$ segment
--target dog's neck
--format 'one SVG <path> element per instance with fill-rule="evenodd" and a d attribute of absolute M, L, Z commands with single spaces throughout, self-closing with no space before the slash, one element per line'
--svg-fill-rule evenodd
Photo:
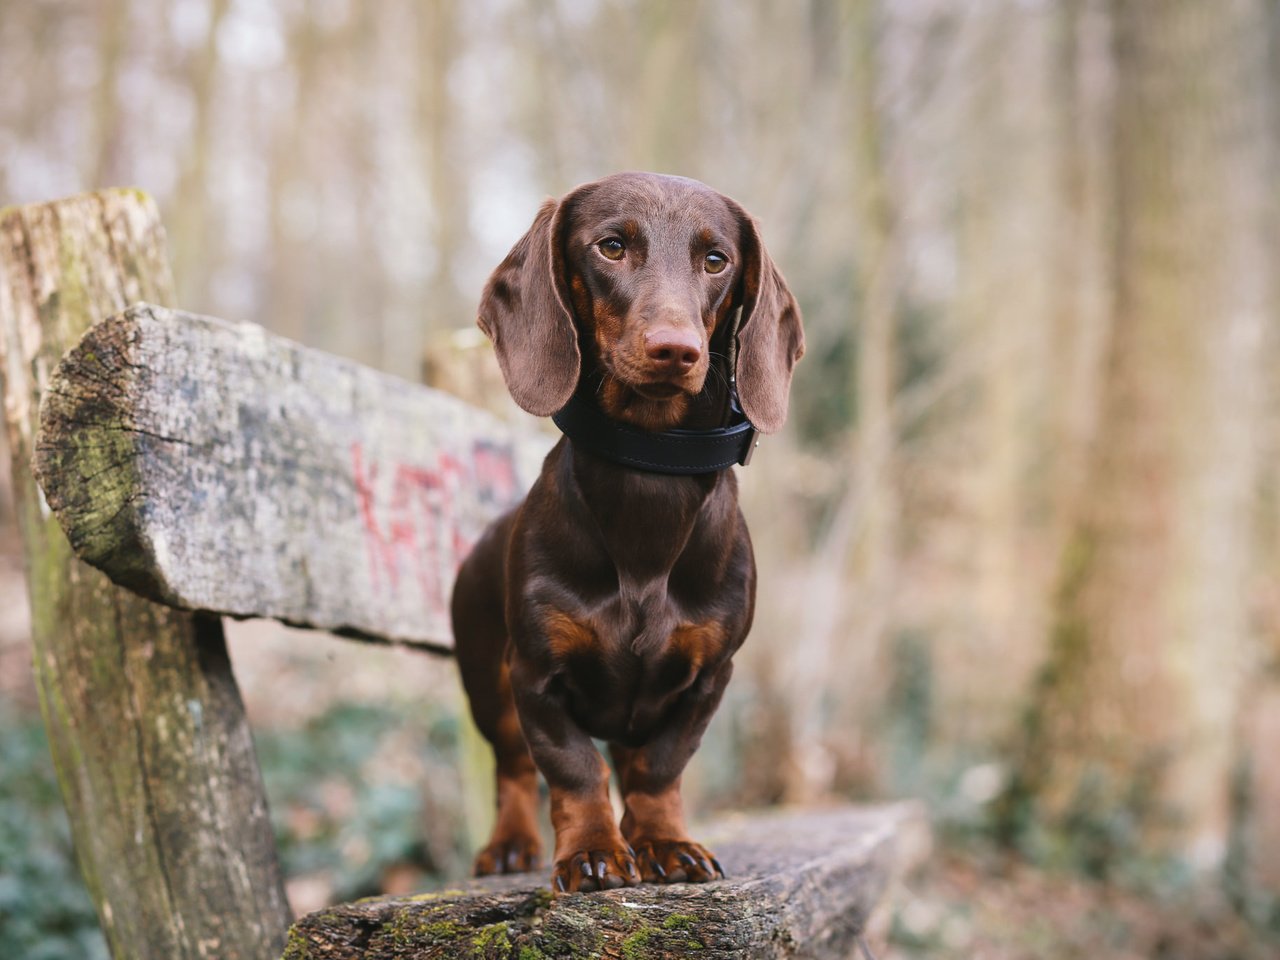
<path fill-rule="evenodd" d="M 724 426 L 728 418 L 728 374 L 718 362 L 711 367 L 701 391 L 695 395 L 678 396 L 669 401 L 649 401 L 608 373 L 600 365 L 593 365 L 581 378 L 575 392 L 576 397 L 591 404 L 612 420 L 649 433 L 661 433 L 671 430 L 706 430 Z"/>
<path fill-rule="evenodd" d="M 568 430 L 559 445 L 560 489 L 581 508 L 567 510 L 567 517 L 578 516 L 595 529 L 616 570 L 625 624 L 622 631 L 632 636 L 631 646 L 637 653 L 661 641 L 673 627 L 667 594 L 674 569 L 685 563 L 702 569 L 717 564 L 705 558 L 718 555 L 717 545 L 734 542 L 733 527 L 742 521 L 737 506 L 737 482 L 732 470 L 727 468 L 680 476 L 634 467 L 595 454 L 586 443 L 575 443 Z M 729 402 L 729 378 L 722 367 L 712 370 L 702 391 L 688 402 L 675 430 L 710 431 L 723 427 Z M 580 396 L 590 403 L 600 375 L 592 371 L 580 386 Z M 696 575 L 689 582 L 702 582 Z"/>
<path fill-rule="evenodd" d="M 729 364 L 731 355 L 714 338 L 711 347 L 713 362 L 697 395 L 681 395 L 667 402 L 646 399 L 611 376 L 588 348 L 583 351 L 590 361 L 571 400 L 554 417 L 555 422 L 580 453 L 592 455 L 623 469 L 656 474 L 690 475 L 721 472 L 736 463 L 746 463 L 754 446 L 754 430 L 736 401 Z"/>
<path fill-rule="evenodd" d="M 578 450 L 623 468 L 643 473 L 685 476 L 722 472 L 737 463 L 746 464 L 755 445 L 755 429 L 742 413 L 730 391 L 728 426 L 696 429 L 682 427 L 656 431 L 642 430 L 609 415 L 589 390 L 580 390 L 552 419 Z M 719 403 L 711 399 L 703 408 L 693 407 L 690 416 L 681 418 L 683 423 L 725 420 L 725 414 L 718 412 Z"/>
<path fill-rule="evenodd" d="M 566 437 L 559 442 L 561 486 L 570 507 L 566 514 L 594 531 L 615 568 L 624 621 L 622 632 L 632 637 L 631 647 L 638 652 L 664 639 L 675 625 L 670 619 L 668 593 L 671 582 L 700 582 L 698 577 L 673 577 L 680 565 L 707 566 L 699 557 L 718 555 L 717 545 L 733 541 L 733 528 L 739 521 L 736 478 L 731 470 L 688 476 L 665 475 L 626 468 L 579 449 Z"/>

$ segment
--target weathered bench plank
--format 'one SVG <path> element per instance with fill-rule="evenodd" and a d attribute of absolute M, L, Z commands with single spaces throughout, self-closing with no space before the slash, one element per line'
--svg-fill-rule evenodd
<path fill-rule="evenodd" d="M 551 441 L 517 434 L 493 417 L 449 396 L 273 336 L 255 324 L 228 322 L 141 304 L 95 326 L 60 363 L 43 406 L 35 465 L 46 498 L 80 557 L 145 597 L 179 608 L 275 619 L 347 635 L 451 648 L 446 602 L 457 564 L 488 521 L 520 499 Z"/>
<path fill-rule="evenodd" d="M 454 960 L 458 958 L 624 958 L 628 960 L 699 957 L 714 960 L 733 958 L 844 958 L 856 956 L 856 940 L 892 879 L 924 857 L 930 840 L 923 807 L 907 802 L 890 806 L 734 817 L 700 836 L 713 846 L 729 877 L 709 884 L 646 885 L 603 892 L 552 897 L 543 872 L 468 882 L 460 888 L 414 897 L 376 898 L 315 913 L 299 920 L 291 930 L 284 960 Z"/>
<path fill-rule="evenodd" d="M 135 192 L 115 190 L 0 212 L 0 390 L 13 459 L 13 478 L 31 602 L 34 669 L 48 736 L 81 870 L 112 952 L 119 960 L 257 960 L 281 949 L 290 919 L 250 732 L 227 656 L 220 622 L 145 602 L 78 561 L 41 497 L 29 470 L 37 424 L 37 408 L 55 363 L 89 325 L 139 299 L 169 300 L 172 290 L 159 219 L 151 199 Z"/>

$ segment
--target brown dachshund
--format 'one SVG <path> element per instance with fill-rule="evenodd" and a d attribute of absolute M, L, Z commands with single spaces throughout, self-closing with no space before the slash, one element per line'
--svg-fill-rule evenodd
<path fill-rule="evenodd" d="M 649 882 L 706 881 L 724 873 L 715 858 L 686 832 L 680 795 L 681 776 L 722 696 L 753 616 L 757 572 L 732 469 L 668 473 L 627 465 L 567 436 L 555 445 L 523 504 L 491 525 L 460 569 L 452 599 L 456 654 L 474 718 L 496 755 L 497 817 L 491 840 L 475 861 L 477 875 L 528 870 L 540 861 L 537 771 L 548 781 L 556 839 L 552 883 L 556 891 L 586 891 Z M 762 244 L 756 223 L 739 205 L 695 180 L 630 172 L 580 186 L 557 202 L 550 200 L 485 285 L 478 322 L 492 340 L 511 395 L 536 416 L 556 413 L 574 400 L 617 428 L 687 452 L 739 410 L 761 432 L 776 432 L 785 420 L 792 369 L 805 348 L 798 306 Z M 610 769 L 591 739 L 608 741 L 626 810 L 618 824 L 609 797 Z"/>

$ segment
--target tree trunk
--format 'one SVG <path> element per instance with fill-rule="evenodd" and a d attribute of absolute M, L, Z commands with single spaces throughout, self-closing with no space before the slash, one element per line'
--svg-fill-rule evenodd
<path fill-rule="evenodd" d="M 131 960 L 216 957 L 258 960 L 283 947 L 289 916 L 249 728 L 227 656 L 220 622 L 155 606 L 111 585 L 105 576 L 76 560 L 29 473 L 39 404 L 53 366 L 91 323 L 140 298 L 169 302 L 172 288 L 158 217 L 150 199 L 134 191 L 108 191 L 50 204 L 11 209 L 0 215 L 0 359 L 16 501 L 28 573 L 35 672 L 48 734 L 81 868 L 114 957 Z"/>
<path fill-rule="evenodd" d="M 800 634 L 787 671 L 791 702 L 784 728 L 789 731 L 789 762 L 795 769 L 786 779 L 786 800 L 799 803 L 813 802 L 831 792 L 837 766 L 823 735 L 833 705 L 812 692 L 828 688 L 842 629 L 860 636 L 858 660 L 840 667 L 862 677 L 870 676 L 882 659 L 882 641 L 891 617 L 897 556 L 898 505 L 894 477 L 895 441 L 891 410 L 897 377 L 895 335 L 902 266 L 896 236 L 897 214 L 891 193 L 881 88 L 884 56 L 884 21 L 881 0 L 853 0 L 845 8 L 849 24 L 841 38 L 849 44 L 853 109 L 848 145 L 854 161 L 850 174 L 856 237 L 856 311 L 844 321 L 856 325 L 857 342 L 846 378 L 858 427 L 845 455 L 851 480 L 831 523 L 826 528 L 806 591 Z M 835 706 L 840 724 L 856 730 L 880 707 L 873 694 Z M 852 587 L 853 603 L 841 599 Z"/>
<path fill-rule="evenodd" d="M 881 88 L 884 52 L 882 3 L 878 0 L 855 0 L 852 13 L 854 123 L 851 130 L 856 158 L 853 173 L 859 259 L 859 339 L 852 379 L 856 386 L 857 448 L 862 536 L 856 556 L 863 603 L 861 635 L 869 645 L 877 645 L 889 621 L 897 550 L 898 506 L 893 466 L 895 450 L 891 406 L 897 380 L 896 319 L 902 281 L 899 251 L 895 236 L 897 215 L 892 199 Z"/>
<path fill-rule="evenodd" d="M 423 160 L 426 169 L 433 216 L 432 243 L 435 254 L 435 263 L 429 287 L 427 326 L 431 332 L 462 327 L 471 328 L 475 320 L 475 304 L 464 301 L 455 272 L 455 259 L 466 250 L 467 211 L 469 178 L 465 174 L 467 167 L 460 148 L 455 104 L 449 86 L 449 76 L 461 48 L 462 41 L 457 21 L 459 10 L 454 4 L 436 3 L 420 6 L 417 44 L 423 62 L 416 116 L 421 129 Z"/>
<path fill-rule="evenodd" d="M 129 38 L 129 24 L 130 6 L 129 0 L 110 0 L 102 5 L 99 38 L 99 76 L 93 101 L 93 119 L 92 162 L 85 172 L 91 187 L 106 187 L 117 174 L 120 167 L 118 155 L 122 141 L 118 89 L 122 63 Z"/>
<path fill-rule="evenodd" d="M 1254 166 L 1259 127 L 1246 103 L 1262 84 L 1249 36 L 1260 33 L 1252 0 L 1210 5 L 1191 0 L 1155 4 L 1138 0 L 1113 0 L 1115 120 L 1112 160 L 1116 209 L 1111 340 L 1105 366 L 1100 426 L 1086 469 L 1085 496 L 1062 559 L 1050 658 L 1035 694 L 1011 800 L 1073 832 L 1087 864 L 1101 870 L 1139 844 L 1150 850 L 1188 854 L 1201 864 L 1217 863 L 1225 850 L 1233 723 L 1244 658 L 1249 650 L 1245 565 L 1251 555 L 1249 505 L 1259 466 L 1254 438 L 1259 368 L 1256 341 L 1265 300 L 1253 280 L 1261 236 L 1247 205 L 1247 186 L 1261 174 Z"/>
<path fill-rule="evenodd" d="M 993 739 L 992 718 L 1005 716 L 1017 702 L 1034 667 L 1024 630 L 1025 560 L 1021 550 L 1027 494 L 1029 367 L 1034 357 L 1033 342 L 1045 325 L 1040 283 L 1042 262 L 1028 226 L 1042 224 L 1042 172 L 1032 151 L 1043 98 L 1038 66 L 1026 53 L 1040 44 L 1038 19 L 1006 1 L 987 5 L 966 24 L 966 86 L 959 134 L 956 223 L 958 268 L 955 314 L 959 335 L 980 350 L 973 419 L 959 428 L 971 434 L 975 455 L 971 490 L 972 558 L 972 626 L 940 651 L 941 715 L 951 738 L 962 743 L 988 743 Z"/>
<path fill-rule="evenodd" d="M 209 215 L 209 165 L 212 140 L 213 100 L 217 87 L 218 37 L 231 0 L 213 0 L 202 46 L 191 65 L 187 82 L 191 91 L 194 118 L 192 132 L 183 157 L 181 173 L 175 195 L 171 234 L 173 242 L 176 280 L 181 294 L 179 301 L 194 307 L 208 300 L 209 278 L 217 265 L 210 256 L 212 230 Z"/>
<path fill-rule="evenodd" d="M 323 342 L 313 324 L 316 300 L 321 296 L 312 278 L 317 271 L 320 245 L 314 236 L 301 235 L 295 222 L 298 208 L 312 211 L 317 224 L 324 220 L 315 210 L 322 202 L 307 162 L 316 155 L 311 129 L 315 102 L 326 102 L 322 91 L 317 91 L 325 63 L 334 57 L 312 12 L 301 9 L 289 24 L 288 38 L 296 89 L 286 118 L 273 125 L 274 142 L 263 150 L 269 161 L 269 254 L 271 281 L 267 287 L 261 322 L 273 331 L 297 341 L 309 343 Z"/>
<path fill-rule="evenodd" d="M 1236 893 L 1249 897 L 1261 892 L 1274 896 L 1280 889 L 1280 766 L 1275 759 L 1280 756 L 1280 588 L 1280 454 L 1280 381 L 1272 376 L 1267 385 L 1262 421 L 1266 425 L 1261 462 L 1265 464 L 1257 529 L 1258 547 L 1256 586 L 1262 608 L 1258 617 L 1264 641 L 1261 660 L 1250 676 L 1241 726 L 1239 782 L 1236 797 L 1234 839 Z M 1274 277 L 1280 264 L 1277 240 L 1280 236 L 1280 187 L 1274 174 L 1280 167 L 1280 97 L 1273 96 L 1280 83 L 1280 0 L 1264 0 L 1266 78 L 1259 88 L 1267 109 L 1266 171 L 1271 175 L 1255 208 L 1268 218 L 1269 263 L 1261 268 L 1262 274 Z M 1273 282 L 1269 292 L 1271 303 L 1265 315 L 1271 320 L 1259 352 L 1268 370 L 1280 369 L 1280 334 L 1274 321 L 1280 314 L 1280 286 Z"/>
<path fill-rule="evenodd" d="M 640 168 L 675 174 L 687 166 L 696 169 L 699 158 L 689 145 L 700 142 L 690 134 L 701 129 L 700 72 L 692 67 L 698 60 L 697 45 L 700 6 L 664 0 L 652 1 L 636 7 L 631 17 L 640 42 L 639 74 L 634 85 L 628 79 L 623 87 L 631 94 L 631 120 L 624 128 L 629 134 L 627 156 L 639 159 Z"/>
<path fill-rule="evenodd" d="M 1063 0 L 1053 12 L 1051 40 L 1053 53 L 1050 81 L 1053 162 L 1052 213 L 1049 239 L 1052 267 L 1048 386 L 1049 422 L 1042 454 L 1050 465 L 1047 481 L 1050 544 L 1055 552 L 1060 551 L 1076 514 L 1089 441 L 1096 424 L 1100 354 L 1109 320 L 1104 297 L 1107 252 L 1103 244 L 1106 201 L 1104 193 L 1101 103 L 1085 79 L 1096 69 L 1096 53 L 1088 0 Z"/>

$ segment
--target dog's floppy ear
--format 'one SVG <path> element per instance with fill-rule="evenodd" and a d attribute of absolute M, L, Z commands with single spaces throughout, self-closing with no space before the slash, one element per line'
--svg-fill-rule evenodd
<path fill-rule="evenodd" d="M 739 219 L 744 263 L 739 298 L 742 306 L 736 367 L 737 387 L 743 410 L 755 428 L 764 433 L 774 433 L 783 427 L 787 413 L 789 391 L 793 368 L 804 352 L 804 336 L 798 304 L 764 246 L 756 221 L 739 206 L 731 203 Z"/>
<path fill-rule="evenodd" d="M 493 342 L 504 379 L 515 402 L 531 414 L 547 417 L 563 407 L 576 387 L 581 363 L 577 335 L 564 285 L 563 260 L 560 237 L 563 204 L 550 199 L 542 205 L 531 226 L 489 278 L 483 291 L 478 314 L 478 324 Z"/>

